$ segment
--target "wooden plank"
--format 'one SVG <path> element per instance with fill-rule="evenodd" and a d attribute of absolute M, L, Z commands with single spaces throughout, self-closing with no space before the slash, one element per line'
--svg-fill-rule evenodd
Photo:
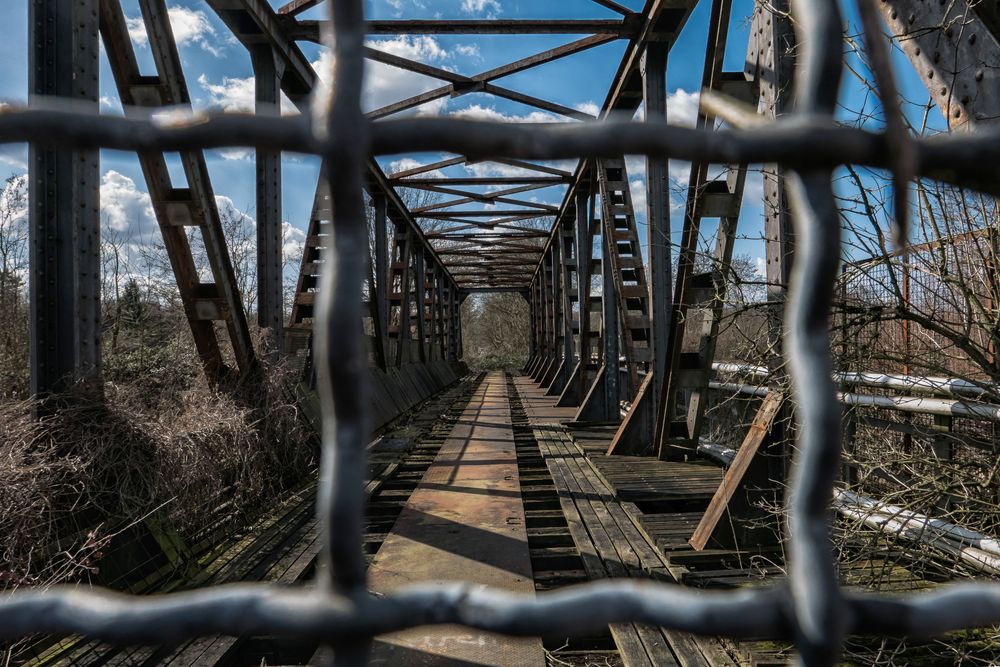
<path fill-rule="evenodd" d="M 571 463 L 579 472 L 583 497 L 600 498 L 607 515 L 613 522 L 613 528 L 609 528 L 620 535 L 623 545 L 627 545 L 628 552 L 636 555 L 638 567 L 629 575 L 645 578 L 649 577 L 670 581 L 675 581 L 666 569 L 666 564 L 627 514 L 621 504 L 616 501 L 610 489 L 599 478 L 589 460 L 580 457 L 581 448 L 571 441 L 565 431 L 560 431 L 561 445 Z M 704 644 L 706 640 L 697 639 L 686 633 L 637 626 L 650 654 L 654 659 L 655 664 L 678 664 L 684 667 L 707 667 L 711 664 L 725 664 L 724 660 L 707 660 L 708 650 Z M 622 563 L 627 561 L 619 547 Z M 664 654 L 665 647 L 669 646 L 670 654 Z M 662 638 L 666 638 L 666 645 L 662 644 Z"/>
<path fill-rule="evenodd" d="M 781 392 L 773 391 L 765 397 L 732 463 L 726 472 L 722 482 L 689 542 L 695 550 L 703 550 L 749 468 L 751 462 L 768 432 L 783 402 Z"/>
<path fill-rule="evenodd" d="M 576 499 L 581 493 L 573 493 L 572 475 L 567 464 L 543 429 L 535 429 L 535 436 L 557 489 L 571 535 L 583 558 L 585 553 L 584 564 L 590 578 L 619 577 L 627 576 L 615 558 L 607 559 L 602 555 L 613 549 L 610 544 L 610 539 L 602 529 L 591 507 Z M 629 624 L 618 624 L 609 627 L 626 667 L 653 666 L 636 626 Z M 570 521 L 571 514 L 575 519 Z"/>
<path fill-rule="evenodd" d="M 694 499 L 711 499 L 723 478 L 722 471 L 712 466 L 690 463 L 661 461 L 653 457 L 611 456 L 594 456 L 591 462 L 600 477 L 614 492 L 619 501 L 639 501 Z"/>

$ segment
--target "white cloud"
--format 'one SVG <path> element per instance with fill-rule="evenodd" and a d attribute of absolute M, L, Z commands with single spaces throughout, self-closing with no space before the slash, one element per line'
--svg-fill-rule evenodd
<path fill-rule="evenodd" d="M 285 220 L 282 224 L 282 252 L 283 260 L 286 264 L 291 263 L 301 258 L 305 247 L 306 233 Z M 289 266 L 286 270 L 297 272 L 299 267 L 297 266 Z"/>
<path fill-rule="evenodd" d="M 227 112 L 253 112 L 255 105 L 255 83 L 253 77 L 242 78 L 236 77 L 224 77 L 220 83 L 211 83 L 203 72 L 198 78 L 198 84 L 209 94 L 209 104 L 218 107 Z"/>
<path fill-rule="evenodd" d="M 138 239 L 157 228 L 154 210 L 148 192 L 140 190 L 133 179 L 114 170 L 109 170 L 103 174 L 100 191 L 102 227 L 121 234 L 128 239 Z"/>
<path fill-rule="evenodd" d="M 694 92 L 688 92 L 682 89 L 678 89 L 667 96 L 667 119 L 670 124 L 688 127 L 693 127 L 696 125 L 700 101 L 700 93 L 696 91 Z"/>
<path fill-rule="evenodd" d="M 28 168 L 28 146 L 25 144 L 5 144 L 0 146 L 0 165 L 4 165 L 7 168 L 17 171 L 26 171 Z"/>
<path fill-rule="evenodd" d="M 641 178 L 635 178 L 630 180 L 630 188 L 633 206 L 633 210 L 637 218 L 645 220 L 647 216 L 647 205 L 646 186 L 645 179 Z"/>
<path fill-rule="evenodd" d="M 575 105 L 575 108 L 579 111 L 581 111 L 595 117 L 599 115 L 601 110 L 600 106 L 592 101 L 589 101 Z"/>
<path fill-rule="evenodd" d="M 547 123 L 566 122 L 566 119 L 551 113 L 540 111 L 532 111 L 524 115 L 508 114 L 498 111 L 493 107 L 487 107 L 477 104 L 449 113 L 452 117 L 473 120 L 514 123 Z"/>
<path fill-rule="evenodd" d="M 502 8 L 497 0 L 463 0 L 461 6 L 462 11 L 468 14 L 482 14 L 486 13 L 486 18 L 490 18 L 502 12 Z"/>
<path fill-rule="evenodd" d="M 380 38 L 367 41 L 367 46 L 401 57 L 426 63 L 441 62 L 449 58 L 451 54 L 441 46 L 437 39 L 427 36 L 400 35 L 392 38 Z"/>
<path fill-rule="evenodd" d="M 473 44 L 460 44 L 455 46 L 454 53 L 457 55 L 477 61 L 482 61 L 480 46 Z"/>
<path fill-rule="evenodd" d="M 366 111 L 371 111 L 443 86 L 443 81 L 370 60 L 366 61 L 363 106 Z M 460 54 L 457 49 L 453 52 L 446 49 L 433 37 L 405 35 L 393 38 L 368 40 L 367 45 L 372 48 L 404 58 L 445 68 L 445 64 Z M 449 102 L 446 96 L 401 113 L 401 115 L 439 115 Z M 327 51 L 323 51 L 320 56 L 312 65 L 324 83 L 328 83 L 333 64 L 333 56 Z"/>
<path fill-rule="evenodd" d="M 688 127 L 696 126 L 700 97 L 698 92 L 689 93 L 681 88 L 668 95 L 667 101 L 667 119 L 670 124 Z M 668 175 L 673 187 L 686 187 L 690 176 L 690 162 L 670 161 L 668 167 Z M 645 157 L 631 155 L 626 157 L 626 171 L 630 176 L 645 180 L 647 163 Z M 643 110 L 641 106 L 636 114 L 636 120 L 643 120 Z M 632 181 L 633 193 L 635 190 L 635 181 Z M 636 209 L 640 210 L 637 204 Z"/>
<path fill-rule="evenodd" d="M 219 40 L 215 30 L 204 11 L 177 6 L 168 7 L 168 14 L 174 37 L 178 45 L 195 44 L 207 52 L 218 57 L 222 51 L 218 48 Z M 125 17 L 129 36 L 136 45 L 143 46 L 149 42 L 143 17 Z"/>
<path fill-rule="evenodd" d="M 423 163 L 417 160 L 407 157 L 391 162 L 387 173 L 392 174 L 420 167 L 428 163 Z M 421 174 L 420 178 L 444 178 L 445 174 L 440 170 L 433 170 Z"/>

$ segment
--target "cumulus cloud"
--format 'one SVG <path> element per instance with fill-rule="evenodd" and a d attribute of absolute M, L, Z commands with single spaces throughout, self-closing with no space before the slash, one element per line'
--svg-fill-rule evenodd
<path fill-rule="evenodd" d="M 688 92 L 682 89 L 679 89 L 669 94 L 667 100 L 667 114 L 668 122 L 672 124 L 688 127 L 693 127 L 696 125 L 700 100 L 700 94 L 698 91 L 692 92 Z"/>
<path fill-rule="evenodd" d="M 145 236 L 151 231 L 157 229 L 155 215 L 149 194 L 138 187 L 135 180 L 114 170 L 109 170 L 103 174 L 100 191 L 102 227 L 109 230 L 123 234 L 126 238 L 137 239 Z"/>
<path fill-rule="evenodd" d="M 217 57 L 221 55 L 221 51 L 218 47 L 219 40 L 215 30 L 204 11 L 177 6 L 170 6 L 167 11 L 175 40 L 180 47 L 189 44 L 197 45 L 207 52 Z M 126 17 L 126 24 L 130 38 L 136 45 L 143 46 L 149 42 L 144 21 L 141 17 Z"/>
<path fill-rule="evenodd" d="M 428 163 L 421 162 L 415 159 L 406 157 L 392 162 L 389 165 L 388 173 L 393 174 L 404 171 L 421 167 Z M 433 170 L 420 175 L 421 178 L 444 178 L 446 175 L 440 170 Z"/>
<path fill-rule="evenodd" d="M 464 119 L 514 123 L 546 123 L 567 122 L 563 117 L 543 111 L 532 111 L 525 114 L 507 114 L 499 111 L 494 107 L 487 107 L 476 104 L 465 108 L 453 111 L 449 115 Z"/>
<path fill-rule="evenodd" d="M 633 178 L 629 182 L 633 206 L 633 209 L 637 219 L 645 220 L 647 216 L 647 201 L 645 180 L 641 178 Z"/>
<path fill-rule="evenodd" d="M 381 63 L 369 61 L 367 65 L 363 101 L 365 110 L 370 111 L 429 91 L 445 85 L 442 81 Z M 434 37 L 404 35 L 392 38 L 368 40 L 368 44 L 371 48 L 414 61 L 442 67 L 455 56 L 455 52 L 447 51 Z M 419 115 L 439 115 L 447 103 L 447 96 L 418 106 L 408 113 Z"/>
<path fill-rule="evenodd" d="M 482 60 L 480 48 L 478 45 L 472 44 L 459 44 L 455 46 L 454 51 L 456 55 L 478 61 Z"/>
<path fill-rule="evenodd" d="M 696 126 L 700 97 L 698 92 L 687 92 L 681 88 L 668 95 L 667 102 L 667 119 L 670 124 L 688 127 Z M 668 167 L 668 175 L 673 187 L 686 187 L 690 176 L 690 162 L 670 161 Z M 644 181 L 646 173 L 646 158 L 641 156 L 626 156 L 626 169 L 630 177 L 635 177 Z M 636 114 L 636 120 L 643 120 L 642 106 Z M 635 185 L 633 180 L 633 191 L 635 191 Z"/>
<path fill-rule="evenodd" d="M 466 171 L 473 177 L 482 178 L 499 177 L 503 178 L 518 177 L 529 177 L 544 176 L 537 171 L 501 163 L 487 161 L 483 162 L 470 163 L 465 165 Z M 560 161 L 540 163 L 546 166 L 567 171 L 573 171 L 577 164 L 577 160 L 564 160 Z"/>
<path fill-rule="evenodd" d="M 599 115 L 601 109 L 599 105 L 592 101 L 589 101 L 575 105 L 575 108 L 579 111 L 581 111 L 595 117 Z"/>
<path fill-rule="evenodd" d="M 19 171 L 24 171 L 28 169 L 28 165 L 27 158 L 28 148 L 26 144 L 5 144 L 0 147 L 0 164 L 12 170 Z"/>
<path fill-rule="evenodd" d="M 374 61 L 367 61 L 365 71 L 365 79 L 362 103 L 365 111 L 371 111 L 443 86 L 444 82 L 437 79 Z M 429 36 L 402 35 L 397 37 L 369 40 L 366 46 L 397 56 L 447 69 L 447 64 L 459 51 L 450 51 L 442 47 L 438 40 Z M 400 114 L 405 115 L 439 115 L 448 103 L 447 96 L 423 104 Z M 323 51 L 320 56 L 312 65 L 324 83 L 328 85 L 334 57 L 327 51 Z"/>
<path fill-rule="evenodd" d="M 306 233 L 285 220 L 282 224 L 282 250 L 283 262 L 287 265 L 286 269 L 286 273 L 290 272 L 297 273 L 299 267 L 294 264 L 300 260 L 304 251 L 306 238 Z"/>
<path fill-rule="evenodd" d="M 502 8 L 497 0 L 463 0 L 461 6 L 462 11 L 467 14 L 486 15 L 485 18 L 491 18 L 502 12 Z"/>
<path fill-rule="evenodd" d="M 253 77 L 242 78 L 236 77 L 224 77 L 220 83 L 212 83 L 203 72 L 198 78 L 199 85 L 207 92 L 210 105 L 218 107 L 227 112 L 248 112 L 253 111 L 255 104 L 255 85 Z"/>

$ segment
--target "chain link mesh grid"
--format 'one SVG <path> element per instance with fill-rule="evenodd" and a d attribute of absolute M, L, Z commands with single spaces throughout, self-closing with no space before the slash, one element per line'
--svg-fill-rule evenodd
<path fill-rule="evenodd" d="M 996 174 L 981 166 L 1000 163 L 1000 136 L 996 132 L 919 141 L 896 135 L 891 140 L 911 142 L 903 151 L 884 134 L 837 126 L 833 119 L 842 64 L 841 15 L 837 2 L 792 1 L 800 48 L 795 111 L 775 124 L 746 131 L 677 128 L 661 123 L 606 122 L 565 127 L 515 126 L 446 119 L 415 119 L 369 123 L 360 112 L 364 26 L 361 0 L 330 0 L 330 22 L 324 42 L 334 51 L 333 88 L 316 98 L 311 117 L 269 118 L 223 114 L 168 121 L 83 115 L 70 110 L 8 108 L 0 112 L 0 142 L 30 141 L 57 147 L 176 150 L 242 146 L 307 153 L 322 157 L 334 204 L 333 242 L 327 252 L 316 325 L 318 382 L 324 410 L 323 458 L 318 509 L 325 539 L 317 582 L 298 589 L 239 584 L 153 597 L 136 597 L 85 587 L 15 592 L 0 601 L 0 640 L 36 633 L 76 633 L 118 643 L 170 643 L 211 634 L 282 636 L 314 640 L 334 647 L 333 664 L 364 664 L 372 637 L 420 625 L 454 623 L 486 631 L 526 636 L 582 633 L 616 623 L 646 623 L 700 634 L 742 638 L 793 639 L 804 664 L 835 664 L 845 635 L 859 633 L 930 635 L 966 627 L 1000 623 L 1000 585 L 957 585 L 910 597 L 869 596 L 839 589 L 830 543 L 829 504 L 840 457 L 840 408 L 833 383 L 828 324 L 840 257 L 840 223 L 830 182 L 834 166 L 849 163 L 888 168 L 908 176 L 936 177 L 973 187 L 996 188 Z M 713 163 L 779 162 L 793 170 L 790 182 L 798 248 L 785 315 L 785 345 L 797 406 L 799 444 L 793 465 L 789 506 L 790 571 L 787 584 L 774 589 L 711 594 L 654 582 L 602 580 L 529 599 L 463 584 L 414 586 L 376 599 L 367 592 L 361 544 L 362 492 L 368 397 L 365 347 L 359 326 L 368 251 L 361 174 L 368 156 L 418 151 L 453 152 L 475 159 L 494 157 L 541 159 L 613 157 L 631 153 Z"/>

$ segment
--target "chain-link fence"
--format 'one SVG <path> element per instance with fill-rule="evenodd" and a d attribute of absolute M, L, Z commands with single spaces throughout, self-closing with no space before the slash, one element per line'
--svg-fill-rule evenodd
<path fill-rule="evenodd" d="M 981 584 L 949 587 L 906 598 L 864 596 L 838 587 L 830 541 L 830 502 L 841 453 L 841 410 L 831 376 L 829 317 L 839 270 L 841 225 L 831 186 L 832 169 L 845 162 L 892 169 L 902 181 L 920 175 L 981 188 L 1000 182 L 986 165 L 1000 165 L 1000 138 L 995 132 L 918 142 L 892 130 L 898 111 L 885 46 L 872 28 L 868 46 L 891 130 L 884 134 L 840 127 L 833 121 L 842 66 L 842 16 L 837 2 L 792 1 L 799 46 L 795 111 L 774 125 L 724 131 L 678 128 L 659 123 L 609 122 L 568 126 L 505 125 L 448 119 L 411 119 L 370 123 L 360 107 L 364 51 L 362 0 L 330 0 L 332 29 L 326 34 L 336 86 L 315 98 L 313 115 L 279 118 L 215 115 L 176 120 L 87 116 L 69 110 L 6 108 L 0 115 L 0 142 L 30 141 L 63 149 L 100 147 L 134 151 L 246 146 L 319 155 L 325 162 L 335 217 L 315 321 L 317 378 L 323 406 L 323 459 L 318 505 L 324 543 L 317 582 L 301 589 L 242 584 L 146 598 L 84 588 L 19 591 L 0 601 L 0 639 L 35 633 L 77 633 L 120 643 L 168 643 L 210 634 L 264 634 L 309 639 L 333 646 L 335 664 L 363 664 L 373 636 L 420 625 L 452 623 L 511 635 L 576 634 L 623 622 L 645 623 L 712 636 L 791 638 L 806 664 L 835 664 L 845 635 L 859 633 L 928 635 L 970 626 L 1000 623 L 1000 587 Z M 628 152 L 710 163 L 780 163 L 789 167 L 797 253 L 787 303 L 784 344 L 797 405 L 798 439 L 788 499 L 789 575 L 786 584 L 775 589 L 713 594 L 645 581 L 601 581 L 527 599 L 462 583 L 416 586 L 376 598 L 368 593 L 362 546 L 363 494 L 368 402 L 365 343 L 361 329 L 363 281 L 368 273 L 368 233 L 362 196 L 362 169 L 370 155 L 428 151 L 457 153 L 474 158 L 548 159 L 616 157 Z M 861 0 L 862 15 L 874 15 L 874 0 Z M 736 111 L 726 114 L 735 126 L 747 115 Z"/>

